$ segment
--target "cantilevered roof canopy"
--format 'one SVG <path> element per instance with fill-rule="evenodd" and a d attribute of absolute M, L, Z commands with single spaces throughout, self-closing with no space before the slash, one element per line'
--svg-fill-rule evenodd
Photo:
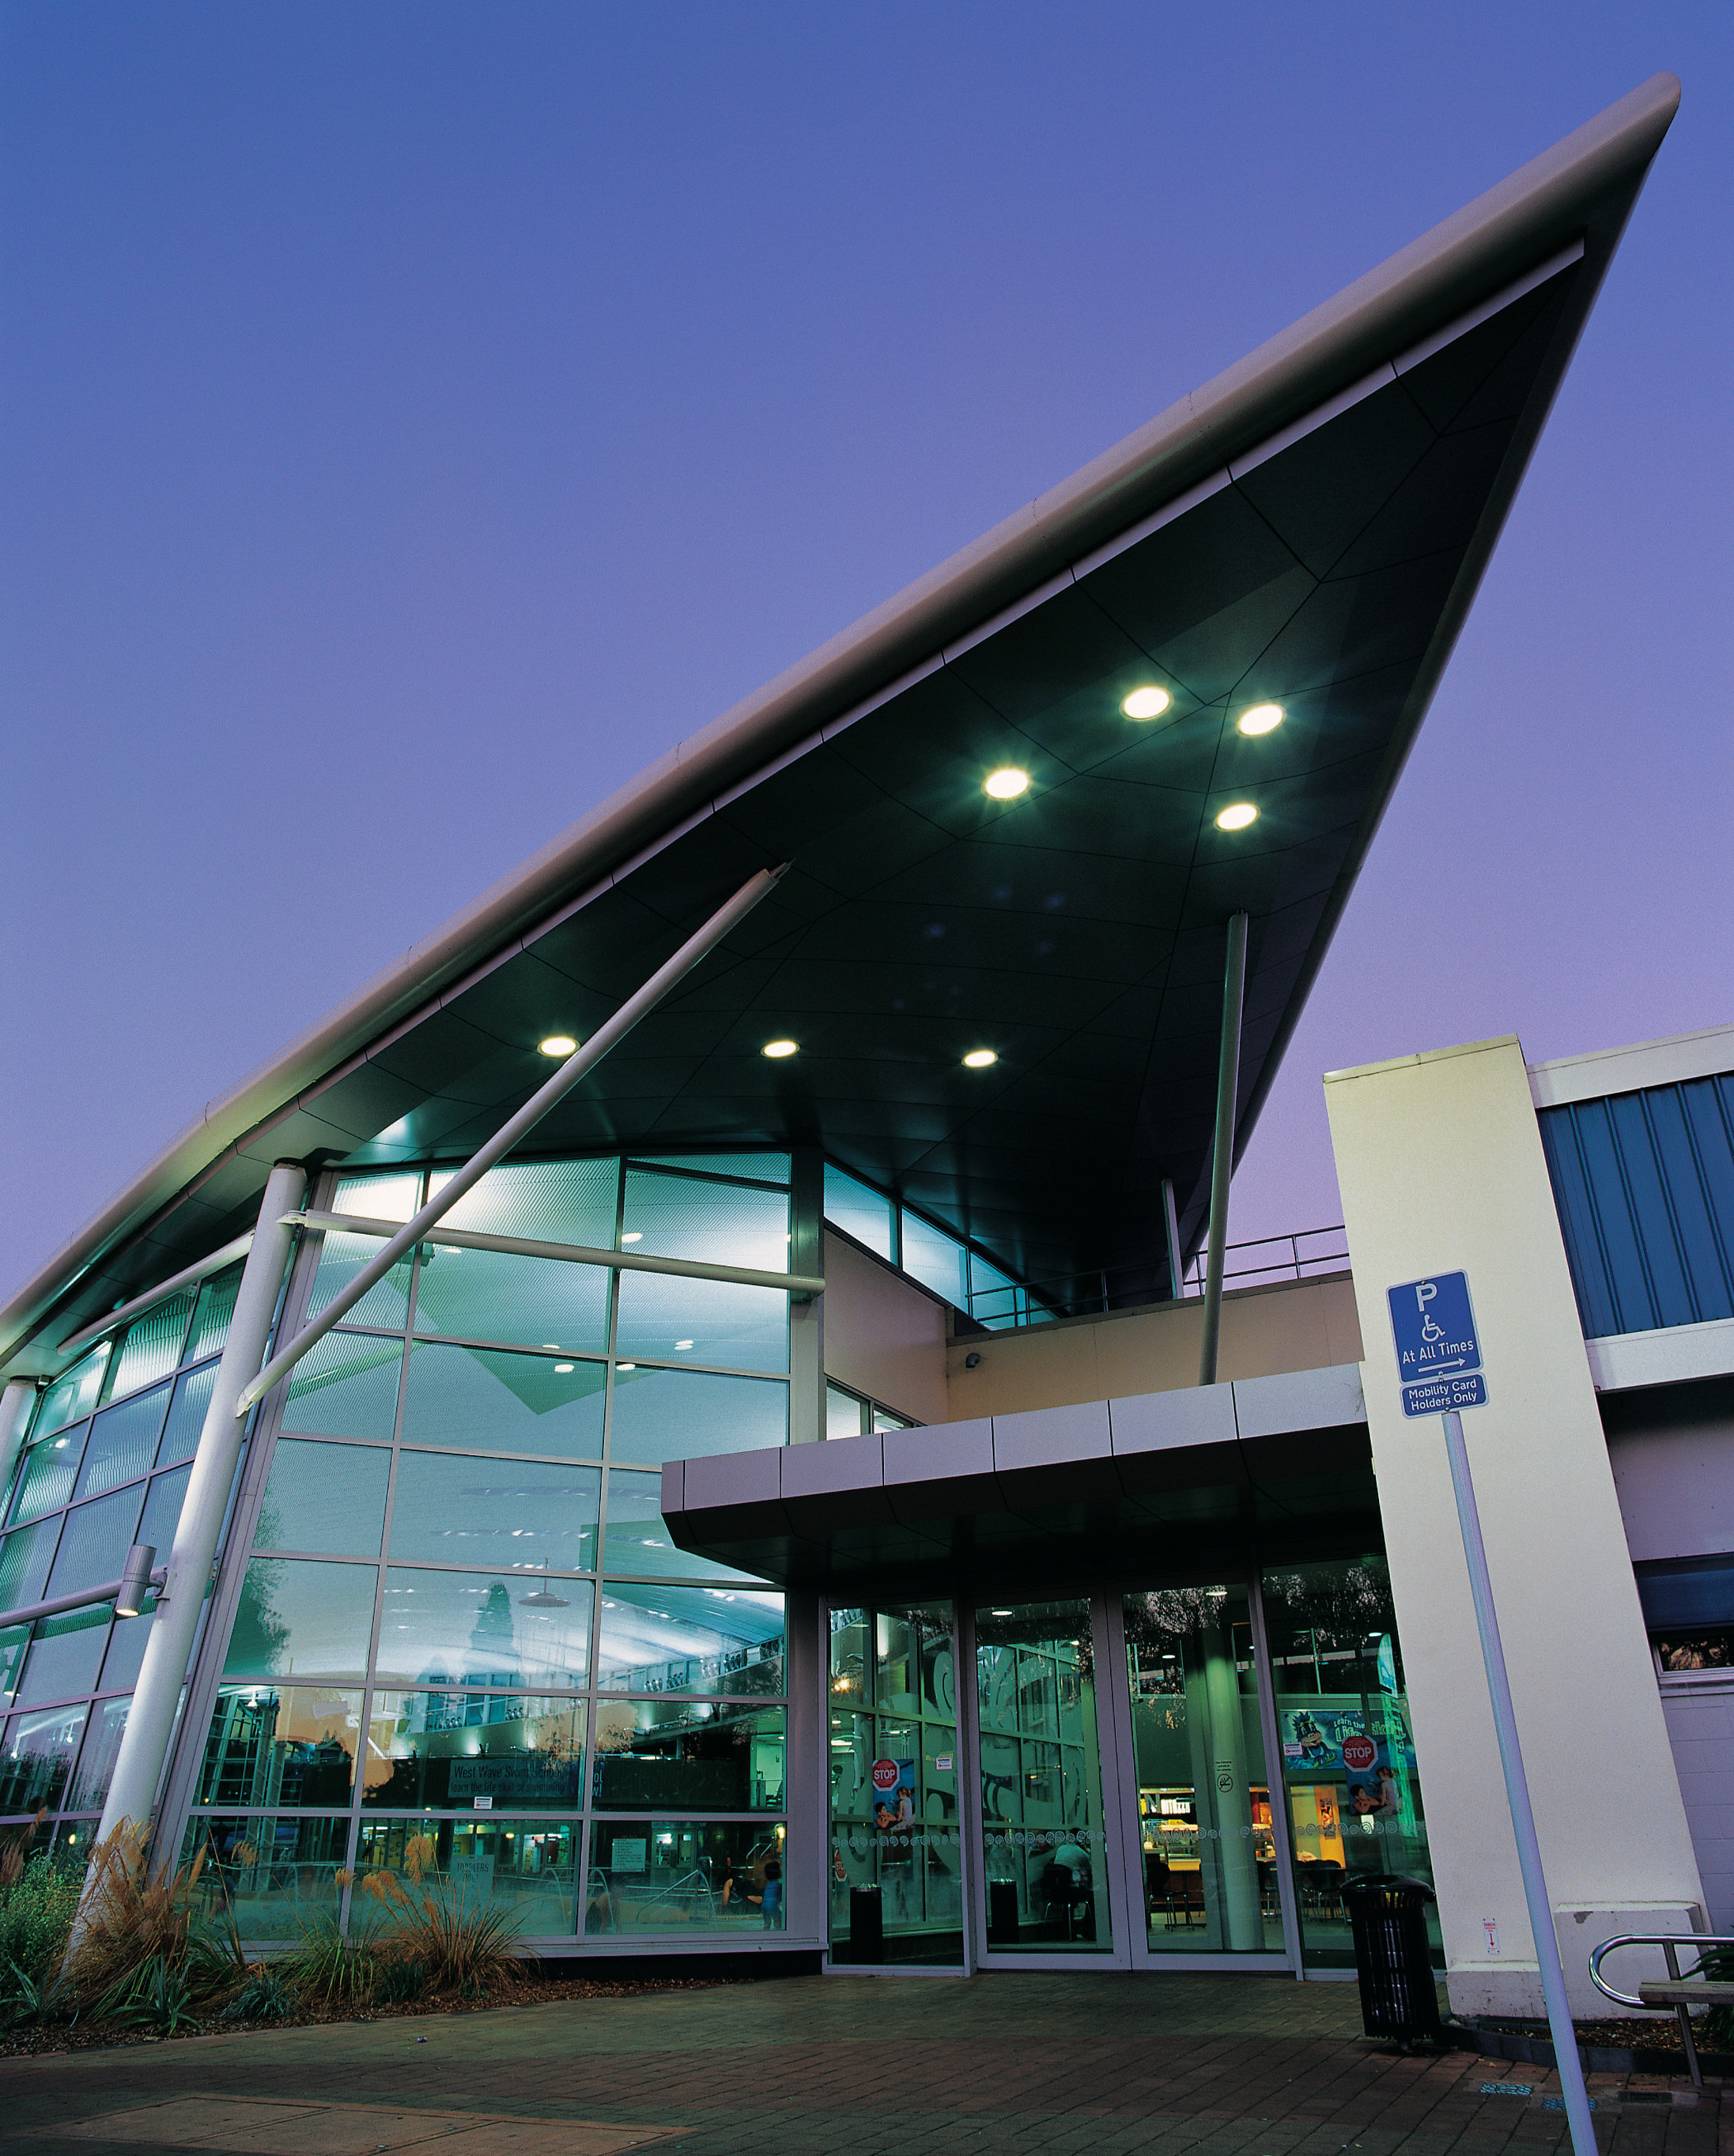
<path fill-rule="evenodd" d="M 671 753 L 202 1116 L 0 1314 L 0 1355 L 37 1368 L 78 1325 L 245 1227 L 274 1158 L 367 1162 L 467 1156 L 546 1075 L 542 1036 L 587 1034 L 753 870 L 787 860 L 792 871 L 710 962 L 539 1127 L 536 1150 L 812 1143 L 978 1240 L 1029 1279 L 1111 1266 L 1129 1295 L 1162 1286 L 1159 1183 L 1173 1178 L 1188 1245 L 1202 1232 L 1226 919 L 1251 915 L 1238 1145 L 1244 1146 L 1460 625 L 1600 280 L 1679 96 L 1661 75 Z M 1121 700 L 1151 684 L 1172 699 L 1159 721 L 1128 720 Z M 1287 714 L 1275 732 L 1243 737 L 1239 713 L 1268 699 Z M 1029 774 L 1020 798 L 991 799 L 982 781 L 1004 765 Z M 1257 808 L 1250 828 L 1224 833 L 1213 819 L 1231 802 Z M 759 1050 L 786 1034 L 801 1053 L 773 1064 Z M 985 1046 L 998 1061 L 970 1071 L 962 1056 Z"/>

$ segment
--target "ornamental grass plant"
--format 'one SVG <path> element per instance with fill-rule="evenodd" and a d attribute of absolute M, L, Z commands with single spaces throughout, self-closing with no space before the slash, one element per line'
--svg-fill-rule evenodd
<path fill-rule="evenodd" d="M 410 1836 L 404 1851 L 403 1870 L 408 1880 L 382 1866 L 359 1874 L 351 1917 L 361 1894 L 369 1897 L 386 1918 L 378 1950 L 392 1964 L 419 1964 L 426 1987 L 434 1992 L 455 1989 L 463 1998 L 479 1998 L 495 1986 L 515 1984 L 522 1971 L 516 1949 L 518 1923 L 512 1913 L 447 1879 L 426 1877 L 435 1851 L 431 1835 Z"/>

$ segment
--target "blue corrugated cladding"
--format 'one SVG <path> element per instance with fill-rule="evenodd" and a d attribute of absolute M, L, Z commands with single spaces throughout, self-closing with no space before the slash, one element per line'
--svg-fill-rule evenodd
<path fill-rule="evenodd" d="M 1734 1075 L 1724 1075 L 1546 1110 L 1539 1115 L 1542 1133 L 1585 1335 L 1594 1337 L 1734 1317 Z"/>

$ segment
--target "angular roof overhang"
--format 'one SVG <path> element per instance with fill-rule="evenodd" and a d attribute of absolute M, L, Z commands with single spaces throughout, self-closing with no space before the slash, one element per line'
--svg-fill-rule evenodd
<path fill-rule="evenodd" d="M 1244 1146 L 1465 615 L 1607 264 L 1679 99 L 1674 78 L 1659 76 L 671 752 L 218 1101 L 0 1311 L 0 1364 L 40 1369 L 75 1327 L 245 1227 L 272 1161 L 464 1157 L 546 1075 L 535 1044 L 550 1030 L 586 1034 L 753 869 L 792 860 L 777 893 L 536 1132 L 539 1150 L 812 1142 L 983 1243 L 1028 1278 L 1111 1265 L 1133 1294 L 1156 1287 L 1159 1183 L 1174 1180 L 1188 1244 L 1203 1220 L 1225 918 L 1244 908 L 1252 918 L 1237 1148 Z M 1118 709 L 1127 688 L 1163 685 L 1175 701 L 1160 725 L 1135 726 Z M 1234 730 L 1238 710 L 1265 697 L 1285 706 L 1287 723 L 1256 742 Z M 989 801 L 982 777 L 1007 762 L 1032 774 L 1020 801 Z M 1213 814 L 1237 798 L 1260 810 L 1250 832 L 1220 834 Z M 799 1058 L 772 1065 L 757 1052 L 777 1031 L 802 1040 Z M 1001 1056 L 991 1073 L 962 1072 L 961 1054 L 983 1045 Z"/>

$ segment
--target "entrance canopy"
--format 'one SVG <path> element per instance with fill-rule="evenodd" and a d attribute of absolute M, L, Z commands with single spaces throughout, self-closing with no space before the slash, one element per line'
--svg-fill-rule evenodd
<path fill-rule="evenodd" d="M 78 1326 L 248 1227 L 273 1159 L 361 1163 L 465 1158 L 546 1076 L 542 1039 L 585 1036 L 754 870 L 792 863 L 773 896 L 536 1130 L 538 1152 L 812 1145 L 979 1243 L 1029 1281 L 1106 1268 L 1128 1299 L 1162 1291 L 1160 1184 L 1173 1181 L 1185 1248 L 1203 1233 L 1227 919 L 1251 916 L 1236 1148 L 1244 1145 L 1487 561 L 1529 454 L 1679 90 L 1660 76 L 923 580 L 656 765 L 206 1112 L 0 1313 L 0 1363 L 40 1370 Z"/>

